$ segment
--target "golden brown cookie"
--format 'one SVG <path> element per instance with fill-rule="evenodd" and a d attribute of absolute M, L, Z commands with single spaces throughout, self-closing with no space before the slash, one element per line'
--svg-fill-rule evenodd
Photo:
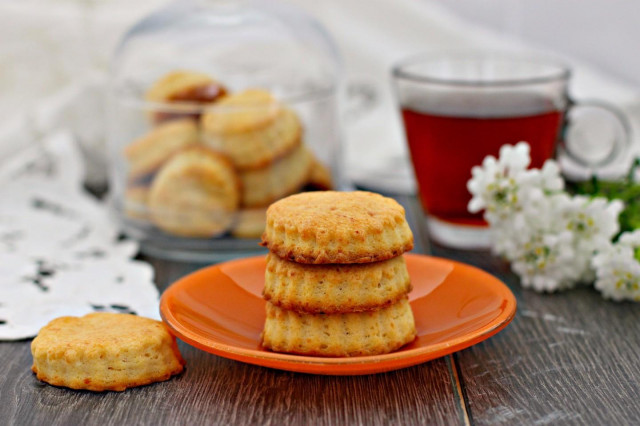
<path fill-rule="evenodd" d="M 223 85 L 204 73 L 192 71 L 181 70 L 171 72 L 156 81 L 150 88 L 145 95 L 145 99 L 152 102 L 182 102 L 205 103 L 211 103 L 226 95 L 227 91 Z"/>
<path fill-rule="evenodd" d="M 223 155 L 204 147 L 192 147 L 177 153 L 170 161 L 166 163 L 153 180 L 148 199 L 149 213 L 154 224 L 168 233 L 180 236 L 205 238 L 214 236 L 226 231 L 232 223 L 233 215 L 240 203 L 240 186 L 235 170 L 229 160 Z"/>
<path fill-rule="evenodd" d="M 94 313 L 79 317 L 65 317 L 57 318 L 41 329 L 38 335 L 31 344 L 33 363 L 32 369 L 38 379 L 53 385 L 95 391 L 122 391 L 128 388 L 166 380 L 182 371 L 185 363 L 180 354 L 175 339 L 168 331 L 162 322 L 129 314 Z"/>
<path fill-rule="evenodd" d="M 393 351 L 415 339 L 415 328 L 413 316 L 408 299 L 404 297 L 394 304 L 374 311 L 340 314 L 308 314 L 282 309 L 267 301 L 265 326 L 262 336 L 262 346 L 274 351 L 315 356 L 337 357 L 377 355 Z"/>
<path fill-rule="evenodd" d="M 234 237 L 241 238 L 259 239 L 264 231 L 266 223 L 266 208 L 255 208 L 253 209 L 243 209 L 238 211 L 236 219 L 231 232 Z"/>
<path fill-rule="evenodd" d="M 133 219 L 144 220 L 148 220 L 148 208 L 147 204 L 148 202 L 149 188 L 145 186 L 133 186 L 126 189 L 124 196 L 124 212 L 126 216 Z"/>
<path fill-rule="evenodd" d="M 158 126 L 145 135 L 126 147 L 124 151 L 125 156 L 128 161 L 129 171 L 129 179 L 134 180 L 156 171 L 174 154 L 178 151 L 186 147 L 196 145 L 200 143 L 198 129 L 196 124 L 193 120 L 185 119 L 181 119 L 168 122 Z"/>
<path fill-rule="evenodd" d="M 282 108 L 281 104 L 266 90 L 256 89 L 249 89 L 244 91 L 232 94 L 219 101 L 216 106 L 204 115 L 202 119 L 203 125 L 206 130 L 214 134 L 225 134 L 242 133 L 261 128 L 273 122 L 279 114 Z"/>
<path fill-rule="evenodd" d="M 262 245 L 266 246 L 274 253 L 283 258 L 300 263 L 316 264 L 339 263 L 365 263 L 384 260 L 397 256 L 413 248 L 413 236 L 405 218 L 404 209 L 395 200 L 373 193 L 360 191 L 348 192 L 322 191 L 296 194 L 275 202 L 267 209 L 267 225 L 262 238 Z"/>
<path fill-rule="evenodd" d="M 249 208 L 260 207 L 266 207 L 274 201 L 298 191 L 304 185 L 308 178 L 312 161 L 311 155 L 306 147 L 301 144 L 286 156 L 273 163 L 265 168 L 240 172 L 239 174 L 242 184 L 242 205 Z"/>
<path fill-rule="evenodd" d="M 212 123 L 216 122 L 212 117 L 211 113 L 203 117 L 203 139 L 206 144 L 229 155 L 238 170 L 253 170 L 263 168 L 295 149 L 300 143 L 302 132 L 302 127 L 296 113 L 289 109 L 278 108 L 277 113 L 267 125 L 246 129 L 240 132 L 222 132 L 212 131 Z"/>
<path fill-rule="evenodd" d="M 279 307 L 300 312 L 330 314 L 369 311 L 393 304 L 406 295 L 411 289 L 410 279 L 403 255 L 385 261 L 362 264 L 341 265 L 337 264 L 323 265 L 310 265 L 291 262 L 269 253 L 267 259 L 265 279 L 264 298 Z"/>
<path fill-rule="evenodd" d="M 220 82 L 216 81 L 206 74 L 198 72 L 182 70 L 171 72 L 155 82 L 147 92 L 145 96 L 146 100 L 151 102 L 164 104 L 169 103 L 174 103 L 181 104 L 181 107 L 169 108 L 163 106 L 153 115 L 154 121 L 159 122 L 182 117 L 199 118 L 199 108 L 181 108 L 187 104 L 204 105 L 212 103 L 226 96 L 227 90 Z"/>

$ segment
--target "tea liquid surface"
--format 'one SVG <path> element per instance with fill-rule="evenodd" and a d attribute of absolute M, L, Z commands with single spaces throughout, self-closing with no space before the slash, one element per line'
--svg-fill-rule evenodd
<path fill-rule="evenodd" d="M 488 98 L 458 97 L 435 103 L 423 104 L 417 102 L 406 105 L 402 111 L 407 139 L 420 192 L 420 197 L 424 210 L 442 220 L 459 224 L 484 225 L 482 214 L 471 215 L 466 209 L 471 196 L 466 187 L 467 182 L 471 177 L 471 167 L 481 164 L 486 155 L 498 156 L 500 147 L 505 144 L 514 144 L 520 141 L 527 141 L 531 147 L 532 167 L 540 168 L 546 159 L 553 158 L 563 116 L 563 112 L 555 109 L 548 100 L 528 94 L 510 94 Z"/>

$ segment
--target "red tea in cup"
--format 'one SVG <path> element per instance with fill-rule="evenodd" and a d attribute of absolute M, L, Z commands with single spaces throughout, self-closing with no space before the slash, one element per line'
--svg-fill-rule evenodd
<path fill-rule="evenodd" d="M 570 71 L 566 66 L 544 59 L 518 56 L 508 54 L 469 53 L 455 54 L 424 55 L 404 61 L 394 67 L 393 76 L 422 205 L 427 217 L 427 228 L 432 238 L 446 245 L 464 248 L 482 247 L 489 243 L 486 227 L 481 214 L 472 214 L 466 209 L 471 196 L 466 187 L 473 167 L 481 164 L 487 155 L 498 157 L 501 146 L 525 141 L 531 146 L 531 167 L 540 168 L 546 160 L 555 157 L 560 146 L 567 148 L 563 140 L 565 125 L 573 112 L 592 110 L 605 115 L 619 130 L 611 141 L 611 154 L 597 164 L 589 164 L 568 149 L 562 151 L 582 165 L 597 166 L 609 162 L 625 149 L 629 141 L 628 126 L 624 117 L 614 109 L 599 102 L 576 104 L 570 101 L 567 93 Z"/>
<path fill-rule="evenodd" d="M 443 221 L 466 225 L 484 225 L 482 214 L 470 214 L 466 208 L 471 196 L 466 187 L 466 183 L 471 177 L 471 167 L 481 164 L 485 156 L 492 155 L 497 157 L 501 146 L 505 144 L 514 144 L 522 140 L 527 141 L 531 145 L 532 167 L 540 168 L 546 160 L 553 157 L 563 115 L 562 111 L 555 110 L 548 100 L 524 94 L 503 94 L 499 99 L 493 96 L 480 102 L 467 98 L 459 98 L 437 108 L 422 108 L 419 102 L 402 106 L 402 115 L 423 209 Z M 465 104 L 475 105 L 465 111 Z M 483 111 L 479 116 L 476 111 Z"/>

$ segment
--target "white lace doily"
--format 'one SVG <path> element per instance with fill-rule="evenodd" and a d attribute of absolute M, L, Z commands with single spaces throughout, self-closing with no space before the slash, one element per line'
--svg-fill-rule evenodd
<path fill-rule="evenodd" d="M 82 160 L 70 136 L 58 133 L 0 166 L 0 340 L 14 340 L 32 337 L 53 318 L 65 315 L 81 315 L 95 311 L 127 312 L 158 319 L 158 292 L 153 282 L 153 270 L 147 263 L 131 260 L 139 248 L 134 241 L 119 241 L 117 226 L 110 219 L 107 207 L 82 189 Z"/>

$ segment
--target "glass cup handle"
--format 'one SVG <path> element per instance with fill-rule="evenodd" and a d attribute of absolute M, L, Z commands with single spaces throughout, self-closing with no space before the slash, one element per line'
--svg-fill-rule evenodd
<path fill-rule="evenodd" d="M 627 117 L 620 109 L 605 102 L 594 100 L 589 100 L 577 102 L 570 100 L 565 123 L 561 147 L 564 154 L 579 165 L 593 170 L 611 164 L 622 155 L 628 152 L 631 141 L 631 126 Z M 612 137 L 608 151 L 594 159 L 586 158 L 584 154 L 588 149 L 602 150 L 603 131 L 610 130 Z M 583 155 L 577 154 L 579 148 Z"/>

